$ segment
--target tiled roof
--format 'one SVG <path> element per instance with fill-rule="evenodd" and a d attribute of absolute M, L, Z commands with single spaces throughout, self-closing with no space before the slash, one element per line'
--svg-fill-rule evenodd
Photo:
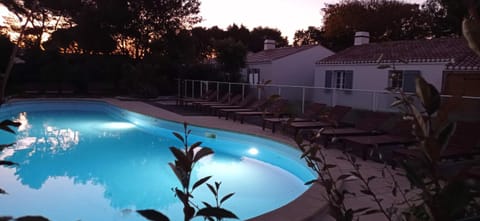
<path fill-rule="evenodd" d="M 255 53 L 251 53 L 247 55 L 246 63 L 257 63 L 268 62 L 288 56 L 314 47 L 319 45 L 305 45 L 307 46 L 293 47 L 276 48 L 274 49 L 265 50 Z"/>
<path fill-rule="evenodd" d="M 422 62 L 447 62 L 447 69 L 452 70 L 480 70 L 480 57 L 473 52 L 468 46 L 467 41 L 463 38 L 438 38 L 429 40 L 425 39 L 421 40 L 397 41 L 377 43 L 373 43 L 351 47 L 334 55 L 327 57 L 317 62 L 317 64 L 336 64 L 387 63 L 404 61 L 413 63 Z"/>

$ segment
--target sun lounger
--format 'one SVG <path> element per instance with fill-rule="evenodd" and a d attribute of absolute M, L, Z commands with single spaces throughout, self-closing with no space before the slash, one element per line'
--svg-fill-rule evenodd
<path fill-rule="evenodd" d="M 338 137 L 351 136 L 374 135 L 380 135 L 384 133 L 382 127 L 382 126 L 391 116 L 391 114 L 382 112 L 369 112 L 365 113 L 360 113 L 357 119 L 357 123 L 354 124 L 354 127 L 336 128 L 325 128 L 321 133 L 324 143 L 325 148 L 333 138 Z"/>
<path fill-rule="evenodd" d="M 244 124 L 243 123 L 245 117 L 260 116 L 281 116 L 286 113 L 287 113 L 288 104 L 288 100 L 284 99 L 278 99 L 274 101 L 273 102 L 273 103 L 265 108 L 265 110 L 261 111 L 242 111 L 236 112 L 232 115 L 234 115 L 233 119 L 234 121 L 238 118 L 240 119 L 240 123 Z"/>
<path fill-rule="evenodd" d="M 211 107 L 215 106 L 219 106 L 224 105 L 224 106 L 237 104 L 241 101 L 242 97 L 242 95 L 240 94 L 238 94 L 232 97 L 227 97 L 227 99 L 223 102 L 216 102 L 200 103 L 199 105 L 199 109 L 201 109 L 209 111 L 211 110 Z"/>
<path fill-rule="evenodd" d="M 199 98 L 178 98 L 176 103 L 178 104 L 176 105 L 181 105 L 185 106 L 190 103 L 200 101 L 204 101 L 213 100 L 217 95 L 217 91 L 215 90 L 210 90 L 205 93 Z"/>
<path fill-rule="evenodd" d="M 338 139 L 342 144 L 344 151 L 348 145 L 354 146 L 360 146 L 362 153 L 362 157 L 365 161 L 367 159 L 370 152 L 373 148 L 378 148 L 383 146 L 392 145 L 408 145 L 413 144 L 417 142 L 415 138 L 411 133 L 412 123 L 414 122 L 401 119 L 399 119 L 396 124 L 387 131 L 384 131 L 387 133 L 380 135 L 352 136 L 348 136 L 338 137 Z"/>
<path fill-rule="evenodd" d="M 223 109 L 231 109 L 248 108 L 256 100 L 254 95 L 253 94 L 249 94 L 240 101 L 238 103 L 230 104 L 218 105 L 214 105 L 209 107 L 211 113 L 215 115 L 218 115 L 218 110 Z"/>
<path fill-rule="evenodd" d="M 231 109 L 227 108 L 218 109 L 217 112 L 219 118 L 221 118 L 223 114 L 228 121 L 228 119 L 229 115 L 235 113 L 235 112 L 248 111 L 256 111 L 261 110 L 262 107 L 267 103 L 267 99 L 261 99 L 255 101 L 246 108 L 235 108 Z"/>
<path fill-rule="evenodd" d="M 341 127 L 345 125 L 341 121 L 344 116 L 351 110 L 351 107 L 336 105 L 327 112 L 328 113 L 320 118 L 322 119 L 317 121 L 297 122 L 293 122 L 288 125 L 290 127 L 294 129 L 294 135 L 296 136 L 299 132 L 300 130 L 307 129 L 320 129 L 326 127 Z"/>
<path fill-rule="evenodd" d="M 191 102 L 191 105 L 195 108 L 193 109 L 198 109 L 202 106 L 200 105 L 216 103 L 217 104 L 221 104 L 225 102 L 228 102 L 228 100 L 231 95 L 230 93 L 226 93 L 218 99 L 218 101 L 214 99 L 212 102 L 211 100 L 205 101 L 207 100 L 201 101 L 197 101 Z"/>
<path fill-rule="evenodd" d="M 268 123 L 269 124 L 271 125 L 272 133 L 274 133 L 277 124 L 285 124 L 291 122 L 302 122 L 315 120 L 317 117 L 322 115 L 325 110 L 326 105 L 321 103 L 313 103 L 309 105 L 308 105 L 303 114 L 297 117 L 273 117 L 263 118 L 262 125 L 262 130 L 266 130 L 265 129 Z"/>

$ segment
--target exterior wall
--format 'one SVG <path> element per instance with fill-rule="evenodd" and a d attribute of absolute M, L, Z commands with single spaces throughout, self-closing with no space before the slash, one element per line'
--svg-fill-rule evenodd
<path fill-rule="evenodd" d="M 321 46 L 317 46 L 277 60 L 273 61 L 272 72 L 274 75 L 271 79 L 273 84 L 288 84 L 292 85 L 313 86 L 314 79 L 315 65 L 315 61 L 322 59 L 335 53 Z"/>
<path fill-rule="evenodd" d="M 348 90 L 335 90 L 315 89 L 313 96 L 313 101 L 325 103 L 329 105 L 344 105 L 359 109 L 369 109 L 387 111 L 393 111 L 397 110 L 389 106 L 394 100 L 395 95 L 388 92 L 380 93 L 377 91 L 384 91 L 388 86 L 388 73 L 390 69 L 378 69 L 376 64 L 363 64 L 341 65 L 324 65 L 318 64 L 315 69 L 315 74 L 314 85 L 317 87 L 325 87 L 325 70 L 353 70 L 353 84 L 352 91 Z M 426 81 L 434 85 L 440 92 L 442 88 L 443 72 L 446 63 L 416 64 L 409 64 L 396 64 L 396 70 L 412 70 L 419 71 Z M 385 109 L 376 109 L 380 107 Z"/>
<path fill-rule="evenodd" d="M 325 87 L 325 70 L 353 70 L 353 89 L 366 90 L 384 90 L 388 85 L 388 73 L 390 69 L 378 69 L 376 64 L 363 64 L 341 65 L 325 65 L 317 64 L 315 70 L 315 76 L 314 85 L 318 87 Z M 440 92 L 442 89 L 443 71 L 445 67 L 445 63 L 434 63 L 430 64 L 396 64 L 396 70 L 418 70 L 428 83 L 433 84 Z"/>

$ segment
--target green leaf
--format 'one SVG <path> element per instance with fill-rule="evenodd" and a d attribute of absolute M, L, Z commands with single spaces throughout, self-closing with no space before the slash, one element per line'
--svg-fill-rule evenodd
<path fill-rule="evenodd" d="M 452 122 L 449 122 L 447 125 L 440 129 L 436 137 L 437 137 L 437 141 L 441 149 L 441 151 L 445 150 L 449 142 L 450 138 L 454 133 L 456 129 L 456 123 Z"/>
<path fill-rule="evenodd" d="M 193 162 L 197 162 L 202 158 L 209 155 L 214 153 L 213 150 L 207 147 L 204 147 L 198 151 L 195 155 L 193 161 Z"/>
<path fill-rule="evenodd" d="M 340 175 L 337 179 L 337 181 L 343 180 L 351 176 L 352 175 L 346 174 L 342 174 L 344 175 Z"/>
<path fill-rule="evenodd" d="M 18 127 L 22 124 L 18 122 L 14 122 L 10 120 L 5 120 L 1 122 L 0 123 L 0 129 L 11 133 L 15 134 L 15 131 L 10 128 L 10 126 L 17 127 Z"/>
<path fill-rule="evenodd" d="M 191 145 L 190 147 L 191 149 L 195 149 L 195 148 L 200 146 L 202 143 L 203 142 L 198 141 L 200 142 L 197 142 Z"/>
<path fill-rule="evenodd" d="M 16 217 L 15 221 L 50 221 L 46 218 L 41 216 L 25 216 L 17 218 Z"/>
<path fill-rule="evenodd" d="M 365 207 L 363 208 L 356 209 L 352 212 L 354 213 L 358 213 L 363 212 L 371 208 L 367 207 Z"/>
<path fill-rule="evenodd" d="M 421 76 L 417 76 L 416 80 L 415 78 L 416 84 L 416 93 L 425 109 L 429 115 L 431 115 L 436 112 L 439 108 L 440 107 L 441 99 L 440 95 L 436 88 L 431 84 L 427 83 Z"/>
<path fill-rule="evenodd" d="M 369 210 L 362 214 L 362 215 L 366 215 L 378 213 L 380 213 L 382 212 L 378 209 L 372 209 L 370 210 Z"/>
<path fill-rule="evenodd" d="M 211 192 L 216 196 L 218 195 L 216 190 L 215 189 L 211 184 L 207 183 L 207 185 Z"/>
<path fill-rule="evenodd" d="M 12 143 L 8 144 L 0 144 L 0 152 L 4 150 L 4 149 L 12 146 L 16 144 L 15 143 Z"/>
<path fill-rule="evenodd" d="M 173 135 L 183 143 L 185 142 L 185 140 L 183 136 L 176 132 L 173 132 Z"/>
<path fill-rule="evenodd" d="M 9 161 L 0 160 L 0 165 L 6 166 L 10 166 L 19 165 L 17 163 Z"/>
<path fill-rule="evenodd" d="M 137 210 L 137 212 L 145 218 L 151 221 L 169 221 L 168 217 L 161 213 L 155 210 L 149 209 L 145 210 Z"/>
<path fill-rule="evenodd" d="M 174 147 L 170 147 L 170 149 L 173 154 L 177 160 L 178 162 L 180 167 L 187 172 L 190 172 L 192 163 L 187 157 L 184 152 Z"/>
<path fill-rule="evenodd" d="M 220 200 L 220 204 L 221 204 L 233 196 L 235 193 L 230 193 L 228 194 L 221 198 L 223 199 Z"/>
<path fill-rule="evenodd" d="M 226 210 L 222 208 L 214 207 L 206 207 L 208 208 L 203 208 L 198 211 L 196 215 L 197 216 L 210 217 L 214 217 L 218 219 L 229 218 L 234 219 L 238 219 L 238 218 L 235 214 L 230 211 Z"/>
<path fill-rule="evenodd" d="M 192 191 L 196 189 L 197 187 L 201 185 L 207 181 L 212 177 L 210 176 L 206 176 L 208 177 L 205 177 L 201 179 L 194 183 L 193 188 L 192 186 Z"/>
<path fill-rule="evenodd" d="M 188 200 L 189 196 L 188 196 L 183 192 L 179 189 L 177 188 L 175 188 L 175 192 L 177 196 L 185 206 L 186 205 L 188 204 Z"/>
<path fill-rule="evenodd" d="M 205 202 L 202 201 L 203 204 L 207 207 L 212 207 L 209 203 Z"/>
<path fill-rule="evenodd" d="M 312 180 L 305 182 L 305 185 L 310 185 L 318 181 L 319 180 L 315 179 L 313 180 Z"/>

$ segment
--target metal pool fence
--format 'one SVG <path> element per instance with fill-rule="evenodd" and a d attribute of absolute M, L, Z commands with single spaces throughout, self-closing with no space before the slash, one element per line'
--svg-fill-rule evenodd
<path fill-rule="evenodd" d="M 390 106 L 398 95 L 385 90 L 384 91 L 332 88 L 305 86 L 270 84 L 255 84 L 227 82 L 198 80 L 178 79 L 178 97 L 193 97 L 191 98 L 201 97 L 207 90 L 215 90 L 221 92 L 216 94 L 218 100 L 223 93 L 230 93 L 235 94 L 240 93 L 245 96 L 253 92 L 259 98 L 277 94 L 291 102 L 296 111 L 302 114 L 306 107 L 309 103 L 316 102 L 324 103 L 329 106 L 340 105 L 349 106 L 355 109 L 360 109 L 374 111 L 396 112 L 398 109 Z M 463 96 L 460 100 L 458 111 L 470 114 L 480 115 L 480 97 L 475 97 Z M 450 95 L 442 95 L 442 101 L 444 102 L 457 99 Z"/>

